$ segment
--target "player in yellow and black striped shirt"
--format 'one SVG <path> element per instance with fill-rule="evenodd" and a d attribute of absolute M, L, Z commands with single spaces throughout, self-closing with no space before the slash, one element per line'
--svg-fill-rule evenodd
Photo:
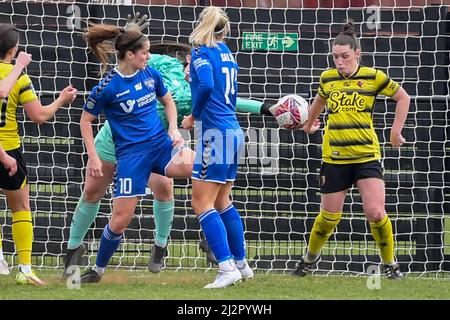
<path fill-rule="evenodd" d="M 0 99 L 4 99 L 7 98 L 10 92 L 16 83 L 17 79 L 21 76 L 23 70 L 31 61 L 31 56 L 24 52 L 20 52 L 16 60 L 16 63 L 13 68 L 5 78 L 0 78 Z M 4 168 L 9 172 L 9 176 L 13 176 L 17 170 L 17 162 L 14 158 L 7 154 L 5 150 L 0 146 L 0 163 L 2 163 Z M 1 240 L 0 242 L 0 274 L 9 273 L 9 269 L 7 269 L 7 265 L 3 257 Z M 0 117 L 4 114 L 0 114 Z M 4 105 L 2 102 L 2 106 Z M 5 115 L 6 118 L 6 112 Z"/>
<path fill-rule="evenodd" d="M 71 102 L 75 99 L 77 90 L 68 85 L 54 102 L 47 106 L 43 107 L 35 94 L 31 81 L 27 74 L 21 73 L 31 60 L 31 55 L 20 53 L 15 66 L 11 63 L 18 50 L 19 32 L 12 24 L 0 24 L 0 80 L 0 128 L 0 183 L 0 187 L 5 195 L 9 207 L 12 212 L 12 232 L 19 262 L 19 271 L 16 277 L 16 283 L 23 284 L 45 285 L 45 283 L 39 279 L 31 269 L 31 254 L 33 234 L 32 221 L 29 202 L 29 191 L 26 168 L 20 148 L 20 140 L 16 115 L 18 106 L 22 105 L 33 122 L 40 124 L 51 118 L 60 107 Z M 9 274 L 9 270 L 0 246 L 0 274 Z"/>
<path fill-rule="evenodd" d="M 304 126 L 304 132 L 313 133 L 312 123 L 327 105 L 327 119 L 323 138 L 322 165 L 320 174 L 321 198 L 321 211 L 315 220 L 311 233 L 306 254 L 297 265 L 292 274 L 304 277 L 319 258 L 321 249 L 340 220 L 347 191 L 355 184 L 360 192 L 366 217 L 369 221 L 373 237 L 378 245 L 387 276 L 391 279 L 401 279 L 403 275 L 395 261 L 394 252 L 394 242 L 391 222 L 385 212 L 385 193 L 382 169 L 380 161 L 381 157 L 380 146 L 373 125 L 373 112 L 376 97 L 380 94 L 391 97 L 397 101 L 396 113 L 390 136 L 391 145 L 398 148 L 406 141 L 400 134 L 408 113 L 410 98 L 403 88 L 381 71 L 372 68 L 360 66 L 359 61 L 361 53 L 360 47 L 353 31 L 353 23 L 349 22 L 345 25 L 344 30 L 333 42 L 332 53 L 336 68 L 327 70 L 321 74 L 318 92 L 311 106 L 308 122 Z"/>

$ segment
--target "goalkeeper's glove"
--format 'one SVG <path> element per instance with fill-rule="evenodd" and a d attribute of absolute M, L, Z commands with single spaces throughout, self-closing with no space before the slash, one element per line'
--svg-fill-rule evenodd
<path fill-rule="evenodd" d="M 145 14 L 141 17 L 139 12 L 137 12 L 132 18 L 131 14 L 129 14 L 127 16 L 127 22 L 125 26 L 125 29 L 127 29 L 131 26 L 134 25 L 138 27 L 141 32 L 146 29 L 149 25 L 149 20 L 147 14 Z"/>

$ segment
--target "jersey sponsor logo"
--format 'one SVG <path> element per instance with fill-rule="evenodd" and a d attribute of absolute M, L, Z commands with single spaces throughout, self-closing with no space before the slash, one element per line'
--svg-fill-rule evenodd
<path fill-rule="evenodd" d="M 120 105 L 124 111 L 124 112 L 129 113 L 133 110 L 134 106 L 136 101 L 134 100 L 127 100 L 126 105 L 125 104 L 121 102 Z"/>
<path fill-rule="evenodd" d="M 154 89 L 154 80 L 151 78 L 149 78 L 144 81 L 144 85 L 150 90 L 153 91 Z"/>
<path fill-rule="evenodd" d="M 128 89 L 125 91 L 121 92 L 117 94 L 116 95 L 117 99 L 118 98 L 125 95 L 129 93 L 131 91 Z"/>
<path fill-rule="evenodd" d="M 356 92 L 349 94 L 345 92 L 334 91 L 330 93 L 328 101 L 329 107 L 333 112 L 347 112 L 352 113 L 365 110 L 365 98 L 361 96 Z"/>
<path fill-rule="evenodd" d="M 142 89 L 142 83 L 140 82 L 136 84 L 135 85 L 134 87 L 136 91 L 138 91 Z"/>
<path fill-rule="evenodd" d="M 156 99 L 156 95 L 155 92 L 152 92 L 143 96 L 138 99 L 137 98 L 138 106 L 139 107 L 141 107 L 152 102 Z"/>
<path fill-rule="evenodd" d="M 364 85 L 364 82 L 360 80 L 357 82 L 357 84 L 361 89 Z"/>

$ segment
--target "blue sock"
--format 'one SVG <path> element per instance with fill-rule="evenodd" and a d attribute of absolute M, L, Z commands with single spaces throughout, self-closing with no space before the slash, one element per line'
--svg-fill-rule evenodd
<path fill-rule="evenodd" d="M 232 204 L 218 213 L 222 220 L 224 225 L 226 229 L 230 251 L 236 260 L 241 260 L 245 258 L 245 244 L 243 224 L 239 213 L 235 207 Z"/>
<path fill-rule="evenodd" d="M 223 223 L 216 210 L 214 209 L 209 209 L 202 213 L 198 218 L 208 243 L 217 259 L 219 263 L 228 260 L 232 258 L 232 256 L 228 244 L 227 236 L 227 232 Z"/>
<path fill-rule="evenodd" d="M 109 261 L 112 256 L 118 248 L 122 238 L 122 234 L 117 234 L 111 231 L 108 223 L 104 229 L 101 239 L 99 249 L 97 255 L 96 262 L 96 266 L 103 268 L 105 268 Z"/>

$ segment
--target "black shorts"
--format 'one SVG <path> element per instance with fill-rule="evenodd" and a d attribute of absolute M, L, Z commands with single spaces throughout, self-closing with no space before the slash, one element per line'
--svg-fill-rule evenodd
<path fill-rule="evenodd" d="M 10 177 L 9 175 L 9 171 L 4 167 L 2 163 L 0 163 L 0 188 L 7 190 L 20 190 L 26 180 L 27 174 L 26 165 L 21 153 L 20 148 L 8 151 L 5 152 L 16 160 L 17 164 L 17 171 L 14 176 Z"/>
<path fill-rule="evenodd" d="M 383 170 L 380 161 L 377 160 L 369 162 L 350 164 L 332 164 L 323 162 L 320 171 L 320 181 L 319 181 L 321 193 L 333 193 L 349 189 L 360 179 L 369 178 L 376 178 L 383 179 Z"/>

